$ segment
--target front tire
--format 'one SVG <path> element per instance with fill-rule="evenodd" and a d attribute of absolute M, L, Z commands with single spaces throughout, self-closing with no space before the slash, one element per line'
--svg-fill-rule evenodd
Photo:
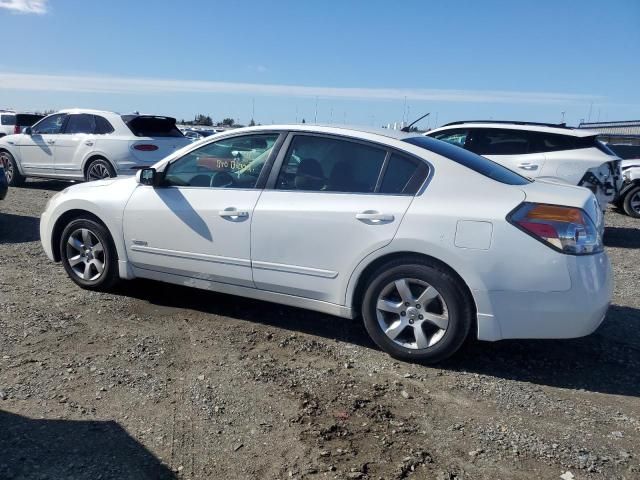
<path fill-rule="evenodd" d="M 451 356 L 463 345 L 469 334 L 473 318 L 473 308 L 464 287 L 458 279 L 440 267 L 427 261 L 416 262 L 396 261 L 383 266 L 374 273 L 363 298 L 362 313 L 366 330 L 377 345 L 392 356 L 404 360 L 432 363 L 439 362 Z"/>
<path fill-rule="evenodd" d="M 119 280 L 118 272 L 117 253 L 111 237 L 107 229 L 102 225 L 93 220 L 80 218 L 72 221 L 66 226 L 62 233 L 59 248 L 61 261 L 69 277 L 79 286 L 86 289 L 103 291 L 111 288 Z"/>
<path fill-rule="evenodd" d="M 26 179 L 23 175 L 21 175 L 17 166 L 15 159 L 12 154 L 6 151 L 0 151 L 0 162 L 2 163 L 9 186 L 16 187 L 23 185 Z"/>
<path fill-rule="evenodd" d="M 625 213 L 630 216 L 636 218 L 640 218 L 640 185 L 633 188 L 627 192 L 622 203 Z"/>
<path fill-rule="evenodd" d="M 85 181 L 93 181 L 108 178 L 116 177 L 116 173 L 113 167 L 107 160 L 100 158 L 93 160 L 87 165 L 85 175 Z"/>

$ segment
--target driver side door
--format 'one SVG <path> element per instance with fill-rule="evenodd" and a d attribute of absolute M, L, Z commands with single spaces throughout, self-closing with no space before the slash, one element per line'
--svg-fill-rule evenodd
<path fill-rule="evenodd" d="M 253 287 L 250 251 L 250 226 L 255 206 L 262 191 L 272 161 L 279 145 L 280 133 L 260 133 L 226 138 L 201 146 L 166 165 L 163 182 L 159 187 L 138 185 L 124 211 L 123 227 L 128 257 L 138 276 L 150 276 L 144 272 L 161 272 L 215 282 Z"/>

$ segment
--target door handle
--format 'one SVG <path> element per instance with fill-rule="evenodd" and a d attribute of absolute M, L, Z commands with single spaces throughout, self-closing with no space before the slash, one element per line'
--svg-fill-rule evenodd
<path fill-rule="evenodd" d="M 55 144 L 55 140 L 47 140 L 46 143 L 50 145 L 51 145 Z"/>
<path fill-rule="evenodd" d="M 93 146 L 94 144 L 94 142 L 90 140 L 88 140 L 84 142 L 86 146 Z"/>
<path fill-rule="evenodd" d="M 395 219 L 394 215 L 381 213 L 376 211 L 367 210 L 363 212 L 356 214 L 355 218 L 366 223 L 376 223 L 391 222 Z"/>
<path fill-rule="evenodd" d="M 245 218 L 249 217 L 249 211 L 240 211 L 233 207 L 229 207 L 225 209 L 218 212 L 221 217 L 226 218 L 236 219 Z"/>
<path fill-rule="evenodd" d="M 521 163 L 517 165 L 517 166 L 522 169 L 531 171 L 532 170 L 536 170 L 538 169 L 538 165 L 537 164 L 525 163 Z"/>

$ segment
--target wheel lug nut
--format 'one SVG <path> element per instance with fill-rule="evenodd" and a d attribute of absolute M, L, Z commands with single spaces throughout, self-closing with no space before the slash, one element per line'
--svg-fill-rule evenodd
<path fill-rule="evenodd" d="M 408 306 L 406 307 L 410 306 L 410 303 L 409 302 L 405 302 L 405 306 Z"/>
<path fill-rule="evenodd" d="M 401 316 L 406 316 L 406 312 L 404 311 L 402 311 L 401 314 Z"/>
<path fill-rule="evenodd" d="M 421 320 L 424 318 L 423 315 L 419 315 L 418 318 Z"/>
<path fill-rule="evenodd" d="M 409 322 L 409 324 L 414 324 L 414 320 L 410 319 Z"/>
<path fill-rule="evenodd" d="M 416 309 L 420 309 L 421 307 L 421 305 L 420 304 L 416 304 Z"/>

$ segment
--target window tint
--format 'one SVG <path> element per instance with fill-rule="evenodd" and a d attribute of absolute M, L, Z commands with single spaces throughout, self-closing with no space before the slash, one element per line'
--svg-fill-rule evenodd
<path fill-rule="evenodd" d="M 179 186 L 228 188 L 255 188 L 260 174 L 279 136 L 278 134 L 259 134 L 227 138 L 203 146 L 187 154 L 169 165 L 165 175 L 164 181 L 166 185 Z"/>
<path fill-rule="evenodd" d="M 123 115 L 122 118 L 134 135 L 140 137 L 183 137 L 182 133 L 176 126 L 176 120 L 170 117 L 148 116 Z"/>
<path fill-rule="evenodd" d="M 528 132 L 523 130 L 499 129 L 472 129 L 471 140 L 467 142 L 466 148 L 475 153 L 481 155 L 512 155 L 525 154 L 529 152 L 529 139 Z"/>
<path fill-rule="evenodd" d="M 95 124 L 93 115 L 85 114 L 71 114 L 69 118 L 65 128 L 65 134 L 93 134 L 95 129 Z"/>
<path fill-rule="evenodd" d="M 7 126 L 15 125 L 16 117 L 15 115 L 11 114 L 4 114 L 0 115 L 0 124 L 3 125 L 9 125 Z"/>
<path fill-rule="evenodd" d="M 486 158 L 450 144 L 425 136 L 406 138 L 404 141 L 420 147 L 445 157 L 470 169 L 476 172 L 499 182 L 511 185 L 523 185 L 531 182 L 527 178 L 523 177 L 501 165 Z"/>
<path fill-rule="evenodd" d="M 435 133 L 431 135 L 432 137 L 452 144 L 457 146 L 464 147 L 468 136 L 468 130 L 464 129 L 453 129 Z"/>
<path fill-rule="evenodd" d="M 32 127 L 32 134 L 56 134 L 61 133 L 62 128 L 64 124 L 67 114 L 53 114 L 43 119 Z"/>
<path fill-rule="evenodd" d="M 390 156 L 388 164 L 383 177 L 379 192 L 389 194 L 416 194 L 423 182 L 428 172 L 428 167 L 425 163 L 394 153 Z"/>
<path fill-rule="evenodd" d="M 114 132 L 114 129 L 110 122 L 103 117 L 95 115 L 94 119 L 96 127 L 95 128 L 95 134 L 108 134 Z"/>
<path fill-rule="evenodd" d="M 277 189 L 335 192 L 373 193 L 386 155 L 386 150 L 354 142 L 315 136 L 296 135 L 286 155 L 277 183 Z"/>

